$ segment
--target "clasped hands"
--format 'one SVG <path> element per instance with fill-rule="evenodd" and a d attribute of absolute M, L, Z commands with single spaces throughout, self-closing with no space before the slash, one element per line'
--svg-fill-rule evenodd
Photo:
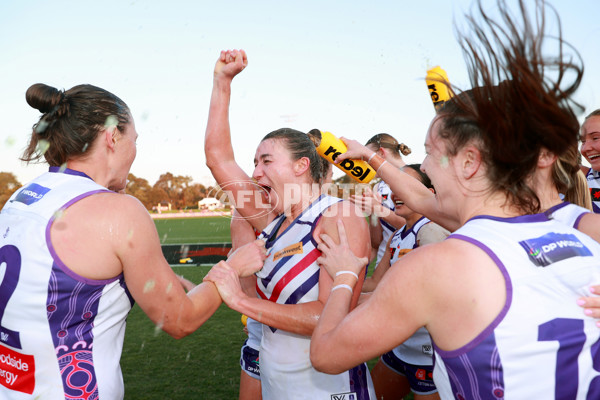
<path fill-rule="evenodd" d="M 232 308 L 233 305 L 242 298 L 247 296 L 243 291 L 239 279 L 241 277 L 247 277 L 259 271 L 263 266 L 266 255 L 265 244 L 263 240 L 257 240 L 241 247 L 232 253 L 225 261 L 221 261 L 211 268 L 209 272 L 203 279 L 204 282 L 211 282 L 215 284 L 223 301 Z"/>

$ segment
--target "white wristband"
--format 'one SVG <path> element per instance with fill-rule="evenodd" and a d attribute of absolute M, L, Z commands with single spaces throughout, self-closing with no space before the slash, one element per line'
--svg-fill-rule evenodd
<path fill-rule="evenodd" d="M 353 288 L 350 286 L 346 284 L 335 285 L 331 290 L 331 292 L 335 292 L 334 291 L 339 289 L 342 288 L 349 290 L 352 295 L 353 291 Z"/>
<path fill-rule="evenodd" d="M 340 271 L 336 272 L 335 276 L 337 277 L 344 274 L 349 274 L 354 276 L 357 280 L 359 279 L 358 275 L 354 272 L 353 271 L 349 271 L 343 270 L 345 271 Z"/>
<path fill-rule="evenodd" d="M 373 157 L 377 154 L 377 152 L 373 152 L 373 154 L 368 158 L 367 163 L 369 163 Z"/>
<path fill-rule="evenodd" d="M 377 168 L 376 172 L 378 175 L 379 171 L 383 165 L 387 163 L 387 162 L 385 159 L 382 164 Z"/>

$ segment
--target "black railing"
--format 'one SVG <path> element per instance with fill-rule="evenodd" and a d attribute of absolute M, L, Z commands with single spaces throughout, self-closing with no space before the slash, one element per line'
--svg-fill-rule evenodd
<path fill-rule="evenodd" d="M 231 243 L 205 243 L 203 244 L 180 244 L 162 245 L 162 249 L 164 256 L 169 264 L 174 265 L 190 265 L 211 264 L 215 264 L 221 260 L 226 259 L 228 254 L 231 249 Z"/>

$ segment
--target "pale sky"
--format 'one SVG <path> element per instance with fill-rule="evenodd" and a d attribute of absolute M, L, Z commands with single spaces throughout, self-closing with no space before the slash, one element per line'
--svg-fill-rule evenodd
<path fill-rule="evenodd" d="M 214 184 L 204 159 L 203 145 L 214 64 L 221 49 L 243 48 L 248 54 L 249 66 L 234 80 L 230 115 L 233 141 L 238 163 L 250 173 L 255 149 L 262 136 L 277 128 L 290 127 L 306 132 L 314 127 L 364 142 L 377 133 L 388 132 L 414 150 L 405 160 L 410 163 L 422 162 L 424 137 L 434 111 L 424 80 L 427 68 L 439 65 L 446 70 L 451 82 L 462 88 L 469 88 L 463 57 L 455 38 L 453 20 L 462 23 L 471 0 L 393 1 L 335 1 L 317 0 L 289 1 L 199 1 L 84 0 L 22 1 L 0 0 L 0 76 L 2 91 L 0 98 L 0 171 L 14 173 L 23 184 L 48 168 L 45 164 L 24 166 L 18 159 L 40 114 L 25 102 L 25 93 L 30 84 L 42 82 L 63 90 L 84 82 L 105 88 L 123 99 L 130 106 L 139 135 L 138 154 L 130 172 L 154 184 L 162 172 L 191 176 L 196 183 Z M 589 111 L 600 107 L 599 0 L 556 0 L 552 2 L 560 14 L 564 36 L 582 55 L 586 70 L 578 98 Z"/>

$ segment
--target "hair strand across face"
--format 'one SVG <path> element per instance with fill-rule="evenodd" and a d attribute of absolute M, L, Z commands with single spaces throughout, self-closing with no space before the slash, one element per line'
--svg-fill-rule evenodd
<path fill-rule="evenodd" d="M 464 52 L 473 89 L 458 93 L 440 109 L 441 122 L 440 137 L 445 140 L 449 156 L 455 155 L 466 144 L 475 144 L 481 152 L 492 190 L 504 191 L 512 203 L 527 213 L 539 212 L 540 201 L 530 185 L 530 178 L 535 171 L 541 149 L 545 148 L 559 157 L 570 148 L 577 145 L 578 123 L 576 115 L 583 108 L 571 98 L 581 83 L 584 66 L 577 51 L 563 40 L 558 14 L 541 0 L 535 0 L 531 15 L 523 0 L 518 1 L 522 17 L 518 19 L 513 16 L 505 0 L 498 0 L 497 4 L 501 22 L 496 22 L 485 10 L 480 0 L 475 13 L 468 18 L 472 34 L 458 34 Z M 556 37 L 546 33 L 546 13 L 548 9 L 557 22 L 558 32 Z M 548 49 L 552 43 L 558 51 L 546 55 L 542 50 Z M 573 53 L 566 55 L 567 48 Z"/>

